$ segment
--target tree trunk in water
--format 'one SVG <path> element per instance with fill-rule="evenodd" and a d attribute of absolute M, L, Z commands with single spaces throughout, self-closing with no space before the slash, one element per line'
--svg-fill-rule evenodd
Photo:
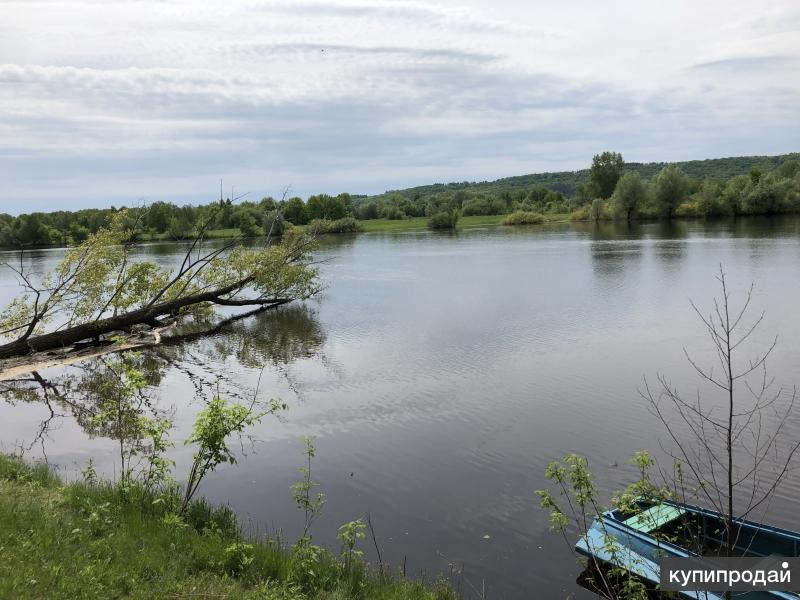
<path fill-rule="evenodd" d="M 243 280 L 222 288 L 188 296 L 131 311 L 123 314 L 78 325 L 57 331 L 14 341 L 0 346 L 0 359 L 15 357 L 37 352 L 60 349 L 84 340 L 95 338 L 116 331 L 124 330 L 141 323 L 150 324 L 162 316 L 174 313 L 185 307 L 207 302 L 221 305 L 238 306 L 274 306 L 287 303 L 292 299 L 280 298 L 241 300 L 228 300 L 220 297 L 247 286 L 249 281 Z"/>

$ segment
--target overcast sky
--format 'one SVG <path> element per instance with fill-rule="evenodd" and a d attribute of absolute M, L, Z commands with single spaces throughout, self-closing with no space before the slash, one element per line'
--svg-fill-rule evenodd
<path fill-rule="evenodd" d="M 204 202 L 218 195 L 219 177 L 253 199 L 280 195 L 285 187 L 302 196 L 320 192 L 374 193 L 421 183 L 488 179 L 533 172 L 585 168 L 594 153 L 613 148 L 632 161 L 660 161 L 800 151 L 800 3 L 795 0 L 579 1 L 442 0 L 419 2 L 368 0 L 230 0 L 211 2 L 192 0 L 0 1 L 0 211 L 14 213 L 160 200 Z"/>

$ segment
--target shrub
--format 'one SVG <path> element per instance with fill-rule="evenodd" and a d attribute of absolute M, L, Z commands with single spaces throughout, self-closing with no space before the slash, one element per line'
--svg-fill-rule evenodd
<path fill-rule="evenodd" d="M 436 230 L 455 229 L 460 216 L 458 209 L 450 209 L 452 210 L 439 212 L 430 217 L 428 224 L 428 228 Z"/>
<path fill-rule="evenodd" d="M 761 215 L 762 214 L 775 214 L 783 212 L 787 209 L 788 203 L 786 200 L 789 194 L 783 189 L 781 183 L 777 182 L 774 177 L 762 177 L 750 190 L 744 197 L 741 205 L 743 214 Z"/>
<path fill-rule="evenodd" d="M 673 214 L 678 217 L 699 217 L 704 215 L 698 203 L 690 201 L 685 201 L 677 206 Z"/>
<path fill-rule="evenodd" d="M 329 223 L 327 233 L 352 233 L 362 231 L 363 227 L 354 217 L 345 217 Z"/>
<path fill-rule="evenodd" d="M 517 225 L 540 224 L 544 222 L 544 217 L 541 213 L 529 211 L 516 211 L 505 218 L 503 222 L 504 225 Z"/>
<path fill-rule="evenodd" d="M 307 231 L 314 235 L 319 235 L 331 233 L 352 233 L 362 231 L 363 227 L 354 217 L 346 217 L 333 221 L 322 219 L 313 219 L 307 226 Z"/>
<path fill-rule="evenodd" d="M 590 206 L 587 204 L 576 209 L 571 213 L 570 219 L 574 221 L 586 221 L 590 220 Z"/>

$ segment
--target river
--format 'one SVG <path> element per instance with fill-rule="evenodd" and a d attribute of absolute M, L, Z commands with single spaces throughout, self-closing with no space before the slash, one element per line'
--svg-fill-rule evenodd
<path fill-rule="evenodd" d="M 326 289 L 318 298 L 242 321 L 212 337 L 192 341 L 166 353 L 153 403 L 174 415 L 176 474 L 184 472 L 192 450 L 182 445 L 196 413 L 217 385 L 226 393 L 247 395 L 261 376 L 260 393 L 290 404 L 282 418 L 267 417 L 237 449 L 241 460 L 211 475 L 199 491 L 215 502 L 230 503 L 252 533 L 277 532 L 292 541 L 302 529 L 302 513 L 293 505 L 289 489 L 303 460 L 301 436 L 314 436 L 317 450 L 312 473 L 328 500 L 312 532 L 316 542 L 337 547 L 337 526 L 369 512 L 385 560 L 413 575 L 445 573 L 469 598 L 484 588 L 491 599 L 590 597 L 575 582 L 580 570 L 562 537 L 550 530 L 533 491 L 547 485 L 542 474 L 548 462 L 572 451 L 586 455 L 605 499 L 637 475 L 627 461 L 633 452 L 647 447 L 656 453 L 666 434 L 637 392 L 646 376 L 652 382 L 660 371 L 690 395 L 701 384 L 684 356 L 684 346 L 702 362 L 711 363 L 714 352 L 689 302 L 707 310 L 720 291 L 714 277 L 724 265 L 736 304 L 754 281 L 753 310 L 767 312 L 752 347 L 754 352 L 779 333 L 778 345 L 768 365 L 779 385 L 800 384 L 800 219 L 784 218 L 715 222 L 579 225 L 464 230 L 456 234 L 417 232 L 348 236 L 325 240 L 317 255 Z M 48 407 L 39 402 L 0 403 L 0 439 L 4 451 L 31 446 L 27 456 L 46 456 L 72 478 L 91 455 L 102 472 L 113 476 L 117 455 L 112 440 L 88 436 L 69 416 L 53 421 L 43 440 L 35 441 Z M 772 522 L 795 528 L 800 475 L 793 474 L 769 506 Z M 23 260 L 32 270 L 47 270 L 62 256 L 62 249 L 27 252 Z M 167 265 L 178 259 L 180 245 L 145 245 L 140 252 Z M 0 299 L 5 303 L 17 291 L 12 273 L 0 271 Z M 43 371 L 45 378 L 81 375 L 80 367 Z M 800 424 L 793 419 L 787 432 L 800 436 Z M 19 261 L 18 255 L 6 251 L 0 259 Z M 369 542 L 366 556 L 375 559 Z"/>

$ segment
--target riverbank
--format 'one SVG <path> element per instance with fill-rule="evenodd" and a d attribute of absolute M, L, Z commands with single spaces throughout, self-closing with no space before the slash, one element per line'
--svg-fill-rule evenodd
<path fill-rule="evenodd" d="M 201 501 L 193 503 L 183 519 L 169 511 L 174 502 L 171 496 L 147 494 L 137 487 L 126 489 L 106 483 L 64 483 L 45 466 L 30 466 L 15 459 L 0 455 L 0 592 L 2 598 L 159 598 L 174 597 L 290 600 L 455 600 L 455 593 L 445 583 L 424 584 L 402 578 L 399 574 L 381 576 L 358 558 L 344 559 L 326 550 L 299 558 L 296 552 L 274 539 L 250 539 L 244 536 L 230 508 L 212 507 Z"/>
<path fill-rule="evenodd" d="M 415 231 L 427 231 L 430 217 L 414 217 L 402 219 L 381 219 L 361 220 L 357 221 L 362 227 L 362 233 L 373 233 Z M 501 226 L 509 214 L 499 215 L 479 215 L 463 216 L 459 218 L 457 229 L 467 229 L 492 226 Z M 233 237 L 240 233 L 238 229 L 220 229 L 207 231 L 207 237 L 219 239 Z M 544 214 L 544 223 L 565 222 L 570 221 L 571 213 Z M 307 226 L 299 226 L 300 230 L 305 230 Z M 160 239 L 168 240 L 163 235 Z M 156 241 L 153 237 L 149 241 Z"/>

